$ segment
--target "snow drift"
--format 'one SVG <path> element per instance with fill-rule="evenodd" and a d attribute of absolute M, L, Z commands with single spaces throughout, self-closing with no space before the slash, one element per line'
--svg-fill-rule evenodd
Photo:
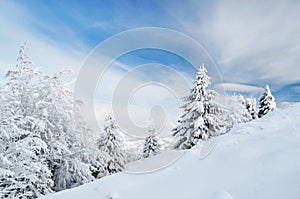
<path fill-rule="evenodd" d="M 300 199 L 300 143 L 300 103 L 270 113 L 260 119 L 247 123 L 236 125 L 228 134 L 221 136 L 214 150 L 204 159 L 199 158 L 201 144 L 186 152 L 182 157 L 173 164 L 158 171 L 140 174 L 118 173 L 75 188 L 60 192 L 47 195 L 44 199 L 71 199 L 92 198 L 103 199 L 107 198 L 120 199 L 132 199 L 175 198 L 181 199 L 185 198 L 192 199 L 206 198 L 221 199 L 256 199 L 279 198 Z M 165 154 L 161 154 L 157 156 L 147 160 L 134 163 L 136 167 L 142 167 L 152 164 Z"/>

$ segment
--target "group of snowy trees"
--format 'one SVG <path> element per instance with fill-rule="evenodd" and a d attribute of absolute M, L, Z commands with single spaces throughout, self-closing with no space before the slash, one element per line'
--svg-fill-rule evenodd
<path fill-rule="evenodd" d="M 124 139 L 111 114 L 106 117 L 102 132 L 97 132 L 99 137 L 93 144 L 86 141 L 93 133 L 87 126 L 77 110 L 81 103 L 79 100 L 74 99 L 73 94 L 64 81 L 64 76 L 69 71 L 63 71 L 50 76 L 43 76 L 41 71 L 37 69 L 27 55 L 26 51 L 27 45 L 23 45 L 20 50 L 16 68 L 7 72 L 7 81 L 0 86 L 0 198 L 35 198 L 54 191 L 58 191 L 83 184 L 104 176 L 122 171 L 130 158 L 124 147 Z M 197 77 L 189 95 L 184 98 L 183 113 L 179 121 L 179 125 L 172 131 L 176 141 L 175 149 L 188 149 L 197 144 L 199 140 L 206 140 L 227 132 L 229 128 L 238 123 L 250 121 L 261 117 L 276 108 L 276 104 L 268 86 L 259 101 L 259 110 L 257 111 L 255 98 L 244 99 L 242 95 L 234 95 L 227 98 L 227 107 L 221 104 L 218 92 L 208 88 L 211 83 L 206 68 L 202 65 L 197 73 Z M 147 158 L 157 154 L 163 149 L 154 128 L 149 127 L 149 135 L 145 137 L 140 157 L 132 159 Z"/>
<path fill-rule="evenodd" d="M 227 97 L 228 115 L 229 121 L 231 121 L 231 126 L 238 123 L 242 123 L 257 119 L 262 117 L 271 111 L 275 110 L 276 106 L 275 99 L 270 90 L 269 86 L 267 85 L 259 101 L 259 107 L 257 111 L 256 99 L 251 97 L 246 99 L 241 95 L 235 95 Z"/>
<path fill-rule="evenodd" d="M 100 137 L 97 143 L 99 148 L 88 145 L 85 141 L 89 135 L 90 131 L 76 110 L 81 103 L 73 98 L 73 94 L 68 88 L 63 78 L 67 71 L 63 71 L 50 76 L 43 76 L 41 71 L 37 69 L 27 55 L 26 50 L 26 45 L 23 45 L 19 52 L 18 62 L 15 69 L 7 72 L 7 81 L 0 86 L 0 198 L 35 198 L 48 193 L 65 189 L 76 186 L 115 172 L 121 171 L 124 167 L 124 155 L 118 139 L 118 135 L 113 134 L 111 130 L 114 126 L 109 117 L 104 130 L 103 137 Z"/>
<path fill-rule="evenodd" d="M 226 107 L 218 102 L 220 101 L 219 94 L 215 91 L 207 88 L 211 84 L 210 79 L 203 64 L 197 73 L 197 77 L 191 90 L 189 95 L 183 98 L 184 104 L 181 108 L 183 109 L 183 113 L 179 121 L 179 125 L 173 129 L 173 134 L 177 141 L 174 148 L 179 149 L 188 149 L 196 145 L 199 140 L 203 140 L 205 141 L 213 137 L 226 133 L 233 126 L 238 123 L 247 122 L 262 117 L 270 111 L 272 111 L 276 109 L 275 99 L 271 93 L 269 86 L 266 87 L 265 91 L 261 97 L 259 103 L 259 111 L 257 111 L 256 99 L 251 97 L 251 98 L 246 99 L 241 95 L 228 96 L 226 99 Z"/>

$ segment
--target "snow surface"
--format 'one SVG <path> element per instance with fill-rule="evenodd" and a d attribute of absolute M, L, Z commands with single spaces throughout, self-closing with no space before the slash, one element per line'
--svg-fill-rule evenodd
<path fill-rule="evenodd" d="M 181 199 L 185 198 L 192 199 L 255 199 L 274 199 L 279 198 L 300 199 L 300 102 L 286 108 L 278 110 L 267 115 L 260 119 L 247 123 L 236 125 L 228 134 L 221 136 L 214 150 L 204 159 L 199 159 L 201 145 L 195 147 L 185 153 L 173 164 L 160 170 L 141 174 L 123 173 L 114 174 L 76 188 L 60 192 L 47 195 L 43 199 L 76 199 L 87 198 L 91 199 L 95 198 L 100 199 L 110 198 L 117 199 L 154 199 L 166 198 Z M 160 159 L 160 155 L 144 161 L 140 161 L 136 163 L 136 168 L 147 167 Z M 132 164 L 130 168 L 135 168 Z"/>

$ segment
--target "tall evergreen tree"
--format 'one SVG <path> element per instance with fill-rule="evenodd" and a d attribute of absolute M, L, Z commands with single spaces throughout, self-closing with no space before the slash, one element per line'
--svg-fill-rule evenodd
<path fill-rule="evenodd" d="M 157 155 L 155 154 L 159 153 L 161 146 L 158 142 L 158 139 L 155 133 L 155 129 L 154 128 L 150 128 L 149 130 L 149 134 L 145 139 L 143 151 L 143 157 L 146 158 L 147 158 L 152 155 Z"/>
<path fill-rule="evenodd" d="M 173 135 L 178 139 L 177 145 L 176 143 L 175 148 L 188 149 L 195 145 L 199 140 L 206 140 L 221 133 L 225 132 L 224 109 L 217 101 L 218 93 L 215 91 L 206 88 L 211 84 L 210 80 L 211 78 L 207 75 L 207 71 L 203 64 L 197 73 L 197 78 L 194 83 L 194 87 L 191 89 L 190 94 L 182 100 L 186 103 L 181 107 L 184 112 L 179 121 L 179 126 L 172 131 L 174 131 Z"/>
<path fill-rule="evenodd" d="M 110 174 L 122 171 L 124 169 L 125 163 L 125 153 L 123 149 L 123 141 L 121 137 L 120 132 L 114 120 L 110 114 L 105 120 L 104 123 L 104 128 L 97 142 L 97 145 L 99 150 L 101 154 L 106 155 L 107 153 L 107 156 L 104 161 L 105 161 L 105 168 L 108 172 Z"/>
<path fill-rule="evenodd" d="M 34 94 L 34 82 L 38 81 L 40 72 L 34 68 L 32 61 L 28 57 L 26 53 L 26 44 L 20 48 L 18 62 L 16 66 L 16 70 L 11 70 L 6 74 L 9 79 L 7 83 L 1 87 L 1 93 L 0 138 L 0 149 L 1 157 L 0 164 L 5 172 L 0 172 L 0 188 L 2 197 L 19 198 L 35 198 L 52 191 L 53 180 L 51 172 L 47 165 L 46 156 L 48 149 L 46 144 L 42 138 L 40 132 L 35 131 L 35 124 L 39 121 L 33 116 Z"/>
<path fill-rule="evenodd" d="M 48 163 L 52 173 L 53 172 L 54 190 L 57 191 L 76 186 L 93 180 L 92 172 L 88 170 L 89 166 L 75 154 L 80 153 L 84 146 L 81 140 L 84 133 L 83 128 L 78 128 L 76 122 L 76 112 L 74 108 L 76 105 L 76 101 L 74 101 L 72 92 L 68 90 L 63 79 L 63 75 L 68 71 L 62 71 L 51 76 L 47 76 L 41 79 L 40 83 L 37 86 L 37 101 L 35 105 L 35 114 L 39 120 L 36 126 L 36 131 L 40 131 L 43 139 L 47 143 L 49 151 L 47 158 Z M 66 175 L 62 175 L 63 172 Z"/>
<path fill-rule="evenodd" d="M 265 90 L 265 91 L 262 95 L 259 102 L 259 110 L 258 115 L 260 118 L 265 115 L 271 111 L 274 111 L 276 108 L 276 104 L 274 96 L 272 94 L 268 85 L 266 85 Z"/>
<path fill-rule="evenodd" d="M 53 191 L 69 188 L 95 179 L 92 174 L 93 165 L 100 167 L 101 163 L 97 162 L 96 157 L 88 153 L 88 156 L 81 155 L 86 147 L 82 141 L 87 129 L 84 124 L 75 122 L 78 114 L 74 108 L 77 103 L 73 98 L 72 92 L 68 90 L 62 77 L 64 73 L 63 71 L 52 76 L 41 77 L 41 72 L 35 68 L 34 64 L 28 57 L 26 51 L 26 44 L 20 48 L 18 62 L 15 70 L 10 70 L 7 74 L 8 82 L 0 87 L 0 155 L 0 165 L 2 169 L 0 171 L 0 191 L 3 197 L 30 198 L 35 198 Z"/>

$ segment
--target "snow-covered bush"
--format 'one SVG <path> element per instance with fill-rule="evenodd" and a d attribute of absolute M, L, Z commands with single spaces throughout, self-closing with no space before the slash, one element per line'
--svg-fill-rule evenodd
<path fill-rule="evenodd" d="M 234 94 L 233 96 L 227 96 L 226 102 L 227 106 L 226 105 L 227 110 L 226 114 L 228 115 L 226 117 L 228 122 L 229 128 L 233 126 L 238 123 L 242 123 L 247 122 L 252 120 L 252 118 L 251 114 L 247 108 L 247 103 L 243 96 L 239 94 L 239 95 Z"/>
<path fill-rule="evenodd" d="M 138 141 L 128 140 L 126 140 L 125 145 L 125 154 L 126 164 L 132 162 L 138 161 L 138 160 L 142 159 L 143 155 L 143 148 L 144 140 L 140 140 L 140 137 Z"/>

